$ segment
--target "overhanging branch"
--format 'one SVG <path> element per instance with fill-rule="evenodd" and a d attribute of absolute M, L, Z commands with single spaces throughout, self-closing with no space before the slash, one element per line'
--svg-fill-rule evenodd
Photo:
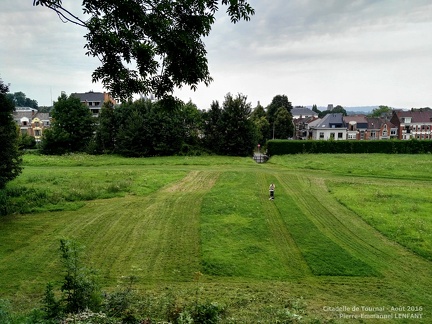
<path fill-rule="evenodd" d="M 50 9 L 54 11 L 59 17 L 62 22 L 67 23 L 65 22 L 70 22 L 79 26 L 83 27 L 87 27 L 87 26 L 86 22 L 81 19 L 73 14 L 68 10 L 61 6 L 61 0 L 34 0 L 33 2 L 33 6 L 45 6 Z"/>

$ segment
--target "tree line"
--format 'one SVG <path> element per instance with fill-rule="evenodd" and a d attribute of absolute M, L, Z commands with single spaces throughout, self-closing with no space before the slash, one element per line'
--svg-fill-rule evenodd
<path fill-rule="evenodd" d="M 128 157 L 138 157 L 211 154 L 237 156 L 251 156 L 258 144 L 265 146 L 266 141 L 273 138 L 284 139 L 291 137 L 294 131 L 291 112 L 292 106 L 286 95 L 276 95 L 266 109 L 259 104 L 253 109 L 244 94 L 233 95 L 228 92 L 222 103 L 214 100 L 208 110 L 201 110 L 192 102 L 185 103 L 173 97 L 167 97 L 154 102 L 146 99 L 125 102 L 114 107 L 111 103 L 104 103 L 99 116 L 95 118 L 88 107 L 75 96 L 62 93 L 51 109 L 52 124 L 50 128 L 44 130 L 39 149 L 42 154 L 54 154 L 58 155 L 77 152 L 84 152 L 92 154 L 117 154 Z M 20 174 L 22 149 L 30 148 L 35 144 L 34 139 L 21 133 L 12 116 L 16 101 L 8 92 L 8 88 L 0 78 L 0 117 L 1 121 L 0 134 L 2 144 L 0 168 L 1 172 L 0 189 L 5 187 L 6 183 Z"/>
<path fill-rule="evenodd" d="M 95 119 L 88 108 L 75 97 L 62 94 L 55 103 L 51 112 L 53 120 L 50 129 L 45 130 L 40 147 L 42 154 L 62 154 L 76 152 L 86 152 L 92 154 L 118 154 L 129 157 L 214 154 L 236 156 L 247 156 L 253 154 L 254 148 L 272 138 L 287 138 L 293 135 L 292 117 L 290 113 L 292 106 L 285 95 L 274 96 L 271 104 L 265 109 L 259 104 L 253 109 L 244 94 L 233 95 L 228 93 L 221 104 L 214 100 L 209 110 L 200 110 L 191 102 L 185 103 L 175 98 L 167 98 L 154 102 L 147 99 L 126 102 L 114 107 L 112 103 L 107 102 L 103 104 L 99 117 Z"/>

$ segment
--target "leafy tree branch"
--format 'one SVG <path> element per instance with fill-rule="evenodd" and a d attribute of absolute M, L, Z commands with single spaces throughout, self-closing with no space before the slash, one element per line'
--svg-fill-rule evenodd
<path fill-rule="evenodd" d="M 126 101 L 134 94 L 154 95 L 159 98 L 170 97 L 175 89 L 186 85 L 195 91 L 199 83 L 209 85 L 212 81 L 208 67 L 206 48 L 202 38 L 208 36 L 215 21 L 215 14 L 219 9 L 219 4 L 227 6 L 227 13 L 233 24 L 243 20 L 248 21 L 255 11 L 246 0 L 83 0 L 83 13 L 90 17 L 84 21 L 63 7 L 62 0 L 33 0 L 33 6 L 44 6 L 56 12 L 62 21 L 68 21 L 87 29 L 86 40 L 86 55 L 96 57 L 100 60 L 101 64 L 92 74 L 93 82 L 101 81 L 115 98 Z"/>

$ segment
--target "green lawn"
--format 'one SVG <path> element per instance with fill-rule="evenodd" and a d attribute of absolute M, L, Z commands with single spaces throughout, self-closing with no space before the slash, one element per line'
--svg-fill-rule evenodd
<path fill-rule="evenodd" d="M 60 280 L 62 275 L 57 251 L 59 238 L 72 238 L 85 246 L 86 263 L 97 270 L 104 290 L 113 290 L 124 277 L 132 275 L 139 278 L 137 286 L 143 295 L 163 296 L 168 291 L 175 293 L 180 302 L 194 297 L 198 293 L 203 300 L 216 301 L 228 307 L 227 323 L 269 323 L 284 322 L 293 313 L 300 314 L 304 322 L 333 320 L 344 323 L 341 312 L 330 307 L 383 307 L 368 314 L 392 315 L 391 306 L 422 306 L 422 319 L 415 321 L 427 323 L 432 320 L 432 295 L 430 288 L 432 281 L 432 224 L 430 195 L 432 158 L 428 155 L 302 155 L 274 157 L 266 164 L 258 164 L 247 158 L 211 157 L 184 157 L 133 159 L 117 157 L 74 155 L 64 157 L 24 156 L 24 173 L 8 185 L 14 206 L 26 205 L 27 214 L 15 214 L 0 218 L 0 299 L 9 299 L 15 310 L 30 309 L 39 303 L 47 282 Z M 276 200 L 268 201 L 268 186 L 273 181 L 276 185 Z M 198 272 L 203 274 L 197 284 L 195 279 Z M 361 315 L 348 310 L 347 315 Z"/>

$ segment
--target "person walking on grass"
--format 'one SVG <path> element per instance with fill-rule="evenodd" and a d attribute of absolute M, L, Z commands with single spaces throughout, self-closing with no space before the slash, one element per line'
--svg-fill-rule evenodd
<path fill-rule="evenodd" d="M 274 183 L 271 183 L 269 189 L 269 200 L 274 200 L 274 195 L 275 187 Z"/>

